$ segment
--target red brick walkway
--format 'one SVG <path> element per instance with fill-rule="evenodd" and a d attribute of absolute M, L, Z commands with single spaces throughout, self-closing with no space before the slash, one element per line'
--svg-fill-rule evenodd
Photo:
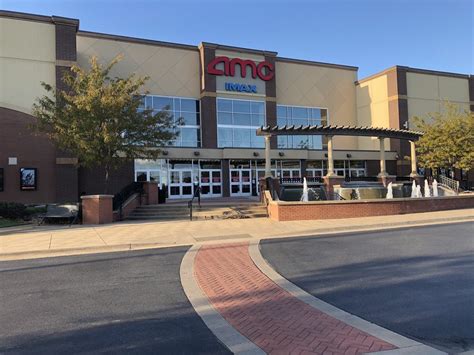
<path fill-rule="evenodd" d="M 394 349 L 396 347 L 346 324 L 308 305 L 290 294 L 274 283 L 255 266 L 249 254 L 247 243 L 202 246 L 195 257 L 195 275 L 200 286 L 216 309 L 233 327 L 266 352 L 273 354 L 354 354 Z"/>

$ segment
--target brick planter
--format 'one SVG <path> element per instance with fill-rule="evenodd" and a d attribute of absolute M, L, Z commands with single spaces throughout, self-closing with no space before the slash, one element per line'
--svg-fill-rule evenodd
<path fill-rule="evenodd" d="M 455 196 L 420 198 L 403 198 L 371 200 L 332 201 L 299 202 L 269 201 L 268 206 L 267 205 L 269 217 L 274 220 L 281 221 L 304 220 L 333 219 L 363 217 L 415 213 L 470 208 L 474 208 L 474 195 L 466 195 L 464 196 Z"/>
<path fill-rule="evenodd" d="M 113 195 L 87 195 L 81 197 L 82 203 L 82 220 L 83 224 L 104 224 L 113 222 Z"/>

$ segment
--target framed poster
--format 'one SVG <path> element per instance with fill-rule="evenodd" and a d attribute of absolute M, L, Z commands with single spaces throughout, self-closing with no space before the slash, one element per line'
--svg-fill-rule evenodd
<path fill-rule="evenodd" d="M 21 168 L 20 171 L 20 189 L 24 191 L 25 190 L 36 190 L 37 188 L 37 169 L 35 168 Z"/>

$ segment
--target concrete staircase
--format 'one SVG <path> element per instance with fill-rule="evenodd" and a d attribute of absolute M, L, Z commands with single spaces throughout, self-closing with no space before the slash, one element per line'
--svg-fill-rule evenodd
<path fill-rule="evenodd" d="M 230 202 L 222 201 L 218 202 L 206 201 L 201 203 L 201 207 L 199 207 L 196 201 L 193 206 L 193 220 L 229 219 L 250 218 L 260 218 L 267 217 L 267 211 L 264 205 L 258 202 Z M 188 205 L 184 203 L 169 203 L 157 205 L 143 205 L 138 207 L 128 216 L 127 220 L 158 220 L 162 221 L 181 220 L 190 220 Z"/>

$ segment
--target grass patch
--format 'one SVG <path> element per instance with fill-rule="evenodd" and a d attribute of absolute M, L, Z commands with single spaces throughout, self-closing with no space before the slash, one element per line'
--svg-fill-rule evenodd
<path fill-rule="evenodd" d="M 10 227 L 15 226 L 17 226 L 25 224 L 25 222 L 20 220 L 16 220 L 10 219 L 0 218 L 0 228 Z"/>

